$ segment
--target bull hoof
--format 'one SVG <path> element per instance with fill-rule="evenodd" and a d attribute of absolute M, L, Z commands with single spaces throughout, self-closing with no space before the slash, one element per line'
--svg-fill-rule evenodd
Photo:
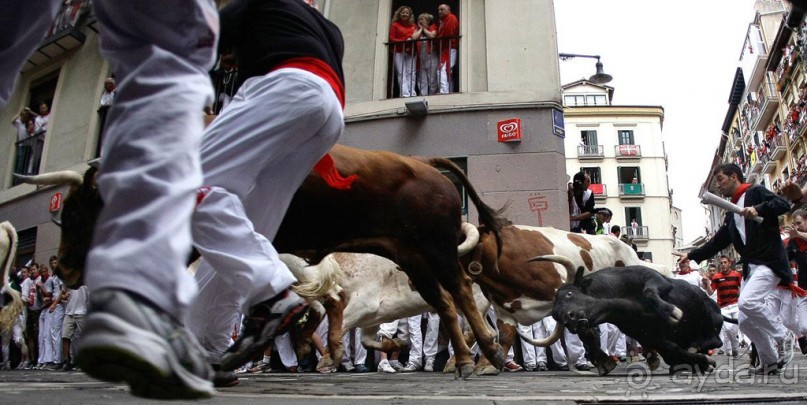
<path fill-rule="evenodd" d="M 335 372 L 336 368 L 332 359 L 328 356 L 323 356 L 319 361 L 316 367 L 316 370 L 321 373 L 328 373 Z"/>
<path fill-rule="evenodd" d="M 501 348 L 502 347 L 497 347 L 497 351 L 492 362 L 493 367 L 494 367 L 499 370 L 503 369 L 506 362 L 506 360 L 503 352 Z"/>
<path fill-rule="evenodd" d="M 659 356 L 655 355 L 652 355 L 648 357 L 647 362 L 648 367 L 650 371 L 654 371 L 655 370 L 660 366 L 660 360 Z"/>
<path fill-rule="evenodd" d="M 596 366 L 599 376 L 604 376 L 608 374 L 615 368 L 616 368 L 617 362 L 610 358 L 603 363 L 598 363 Z"/>
<path fill-rule="evenodd" d="M 486 375 L 498 375 L 500 374 L 500 370 L 491 365 L 486 365 L 482 367 L 477 367 L 474 372 L 474 374 L 481 376 Z"/>
<path fill-rule="evenodd" d="M 475 368 L 474 364 L 466 364 L 460 366 L 455 373 L 455 380 L 457 377 L 462 379 L 463 380 L 467 380 L 473 373 Z"/>
<path fill-rule="evenodd" d="M 454 373 L 456 370 L 456 366 L 454 358 L 452 357 L 453 358 L 449 359 L 445 366 L 443 370 L 443 373 L 448 374 Z"/>
<path fill-rule="evenodd" d="M 676 306 L 675 306 L 673 310 L 669 319 L 670 324 L 674 325 L 678 323 L 682 319 L 683 315 L 683 313 L 681 309 Z"/>

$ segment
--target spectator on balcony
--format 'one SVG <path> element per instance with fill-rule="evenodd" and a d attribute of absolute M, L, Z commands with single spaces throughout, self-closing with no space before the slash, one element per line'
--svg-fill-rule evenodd
<path fill-rule="evenodd" d="M 589 188 L 591 182 L 589 176 L 583 172 L 579 172 L 574 175 L 572 183 L 569 183 L 568 190 L 568 197 L 570 216 L 570 227 L 572 232 L 580 233 L 595 234 L 595 226 L 593 217 L 594 213 L 594 202 L 593 193 Z"/>
<path fill-rule="evenodd" d="M 101 96 L 100 101 L 100 107 L 106 107 L 110 106 L 113 102 L 115 97 L 117 96 L 116 83 L 115 78 L 110 77 L 105 80 L 104 85 L 104 90 Z"/>
<path fill-rule="evenodd" d="M 638 235 L 639 231 L 639 226 L 636 220 L 636 218 L 631 219 L 630 230 L 631 235 L 629 235 L 634 237 Z"/>
<path fill-rule="evenodd" d="M 50 112 L 48 104 L 45 102 L 41 102 L 38 107 L 39 114 L 35 117 L 34 124 L 34 135 L 38 135 L 47 131 L 48 127 L 49 117 Z"/>
<path fill-rule="evenodd" d="M 455 37 L 437 42 L 438 51 L 440 55 L 440 63 L 438 71 L 439 90 L 439 94 L 446 94 L 455 91 L 453 87 L 453 83 L 452 71 L 456 64 L 458 47 L 459 24 L 456 16 L 451 13 L 450 7 L 446 4 L 441 4 L 438 8 L 438 13 L 440 20 L 436 36 L 438 38 Z"/>
<path fill-rule="evenodd" d="M 26 170 L 28 166 L 31 155 L 32 148 L 30 144 L 25 142 L 34 132 L 34 118 L 36 114 L 27 107 L 24 107 L 11 123 L 17 130 L 17 145 L 15 170 L 14 173 L 23 174 L 27 174 Z"/>
<path fill-rule="evenodd" d="M 436 48 L 431 40 L 436 37 L 438 27 L 434 22 L 434 15 L 427 13 L 421 13 L 416 20 L 421 31 L 421 41 L 418 42 L 418 82 L 419 94 L 422 96 L 433 94 L 437 94 L 439 89 L 437 77 L 437 68 L 439 64 L 439 57 L 436 52 Z"/>
<path fill-rule="evenodd" d="M 638 184 L 638 178 L 634 176 L 632 179 L 631 184 Z"/>
<path fill-rule="evenodd" d="M 417 61 L 415 51 L 415 40 L 420 38 L 423 28 L 415 24 L 412 9 L 407 6 L 401 6 L 395 11 L 389 33 L 389 39 L 392 47 L 393 55 L 393 61 L 399 88 L 400 97 L 411 97 L 416 95 L 415 87 L 416 81 L 416 65 Z"/>

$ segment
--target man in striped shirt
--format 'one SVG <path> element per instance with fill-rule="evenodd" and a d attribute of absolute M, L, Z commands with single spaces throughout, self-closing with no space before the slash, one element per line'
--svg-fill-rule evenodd
<path fill-rule="evenodd" d="M 704 284 L 707 294 L 711 295 L 715 291 L 717 291 L 717 301 L 723 316 L 730 318 L 737 319 L 738 315 L 738 300 L 742 275 L 732 268 L 732 260 L 723 254 L 720 258 L 720 271 L 712 277 L 711 284 L 706 283 Z M 723 342 L 723 350 L 726 354 L 734 357 L 738 357 L 738 325 L 726 322 L 724 322 L 721 332 L 721 339 Z"/>

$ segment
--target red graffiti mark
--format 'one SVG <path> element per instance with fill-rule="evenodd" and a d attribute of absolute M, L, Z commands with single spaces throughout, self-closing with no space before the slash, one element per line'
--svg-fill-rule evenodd
<path fill-rule="evenodd" d="M 531 211 L 537 213 L 538 217 L 538 226 L 543 226 L 542 215 L 543 211 L 549 210 L 549 204 L 547 200 L 547 197 L 540 194 L 532 194 L 527 200 Z"/>

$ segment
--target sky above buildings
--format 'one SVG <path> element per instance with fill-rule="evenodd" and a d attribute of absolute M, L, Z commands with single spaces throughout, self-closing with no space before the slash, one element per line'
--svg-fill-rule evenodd
<path fill-rule="evenodd" d="M 664 107 L 663 139 L 669 159 L 669 185 L 674 190 L 673 204 L 683 211 L 683 237 L 685 245 L 705 233 L 705 215 L 697 194 L 707 176 L 721 133 L 721 128 L 728 109 L 729 94 L 748 28 L 754 17 L 754 0 L 682 0 L 676 1 L 640 0 L 555 0 L 558 50 L 562 53 L 600 55 L 606 72 L 615 78 L 608 85 L 614 87 L 614 105 L 655 105 Z M 576 58 L 560 62 L 561 83 L 566 84 L 594 74 L 595 59 Z"/>

